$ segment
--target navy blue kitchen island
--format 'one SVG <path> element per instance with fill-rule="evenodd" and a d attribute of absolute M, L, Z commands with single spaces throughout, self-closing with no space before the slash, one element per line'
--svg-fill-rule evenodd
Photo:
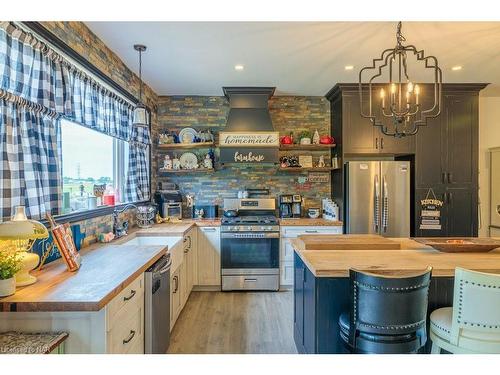
<path fill-rule="evenodd" d="M 414 245 L 407 248 L 404 245 L 416 242 L 402 239 L 402 250 L 373 250 L 369 251 L 361 250 L 318 250 L 306 251 L 294 249 L 294 340 L 299 353 L 311 354 L 348 353 L 339 336 L 338 318 L 341 314 L 349 309 L 349 282 L 348 271 L 350 267 L 361 270 L 389 274 L 402 274 L 406 271 L 424 269 L 428 265 L 433 266 L 433 274 L 429 291 L 428 314 L 439 307 L 453 306 L 453 281 L 454 269 L 458 266 L 479 271 L 500 273 L 500 250 L 481 254 L 455 254 L 441 253 L 430 248 Z M 430 342 L 429 338 L 424 352 L 430 352 Z"/>

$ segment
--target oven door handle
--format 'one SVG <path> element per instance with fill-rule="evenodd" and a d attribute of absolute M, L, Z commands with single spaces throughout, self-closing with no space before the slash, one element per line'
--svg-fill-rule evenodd
<path fill-rule="evenodd" d="M 265 239 L 280 238 L 280 236 L 279 232 L 272 232 L 274 233 L 267 232 L 269 233 L 257 234 L 249 234 L 227 233 L 222 233 L 221 236 L 222 239 Z"/>

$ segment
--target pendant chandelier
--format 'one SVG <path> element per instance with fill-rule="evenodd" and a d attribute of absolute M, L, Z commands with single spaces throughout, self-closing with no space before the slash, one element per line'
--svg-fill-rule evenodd
<path fill-rule="evenodd" d="M 133 114 L 133 127 L 149 127 L 149 114 L 146 107 L 142 101 L 142 91 L 143 87 L 142 76 L 142 52 L 146 51 L 146 46 L 138 44 L 134 45 L 134 49 L 139 52 L 139 74 L 140 84 L 139 101 L 136 105 Z"/>
<path fill-rule="evenodd" d="M 406 40 L 401 31 L 402 23 L 397 24 L 396 44 L 394 48 L 384 50 L 380 57 L 372 60 L 372 65 L 362 68 L 359 73 L 359 91 L 361 116 L 370 119 L 373 126 L 379 127 L 382 133 L 388 136 L 401 137 L 415 135 L 420 127 L 426 125 L 427 119 L 438 117 L 441 111 L 442 79 L 442 73 L 435 56 L 425 56 L 424 51 L 418 49 L 412 45 L 402 45 Z M 407 57 L 412 57 L 423 66 L 419 69 L 430 71 L 434 82 L 424 85 L 419 85 L 410 79 Z"/>

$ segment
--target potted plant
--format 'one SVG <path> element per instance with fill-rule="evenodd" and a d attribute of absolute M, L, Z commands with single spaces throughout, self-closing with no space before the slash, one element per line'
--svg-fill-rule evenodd
<path fill-rule="evenodd" d="M 303 145 L 310 145 L 311 143 L 311 133 L 308 131 L 302 131 L 300 134 L 300 144 Z"/>
<path fill-rule="evenodd" d="M 0 297 L 3 297 L 11 295 L 15 293 L 16 286 L 15 275 L 21 268 L 21 258 L 19 254 L 13 249 L 8 246 L 3 246 L 0 250 Z"/>

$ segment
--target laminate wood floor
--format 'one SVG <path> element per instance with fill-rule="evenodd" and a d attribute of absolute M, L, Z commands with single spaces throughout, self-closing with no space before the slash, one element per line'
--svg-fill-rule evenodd
<path fill-rule="evenodd" d="M 277 292 L 192 292 L 171 333 L 171 339 L 168 353 L 177 354 L 225 354 L 278 354 L 293 354 L 297 353 L 293 338 L 293 291 L 288 290 Z"/>

